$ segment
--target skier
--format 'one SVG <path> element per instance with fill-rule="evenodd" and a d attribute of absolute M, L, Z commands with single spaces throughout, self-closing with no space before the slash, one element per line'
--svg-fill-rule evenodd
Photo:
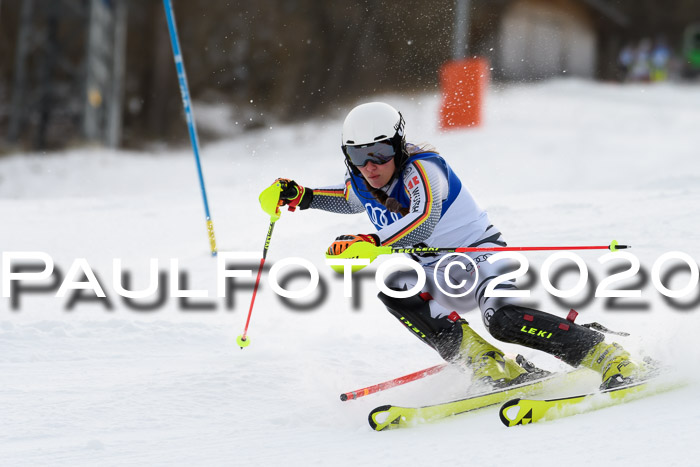
<path fill-rule="evenodd" d="M 386 103 L 372 102 L 355 107 L 346 117 L 342 130 L 342 148 L 347 169 L 344 185 L 310 189 L 282 177 L 279 205 L 302 210 L 309 208 L 347 214 L 366 212 L 377 229 L 376 233 L 338 236 L 329 249 L 329 254 L 338 255 L 357 242 L 403 247 L 501 247 L 507 246 L 501 234 L 444 159 L 430 147 L 407 143 L 404 134 L 405 121 L 398 111 Z M 604 342 L 603 334 L 548 313 L 518 305 L 517 298 L 488 297 L 484 290 L 498 274 L 497 265 L 485 261 L 490 254 L 472 253 L 470 262 L 466 257 L 449 257 L 450 261 L 440 261 L 443 255 L 411 256 L 425 269 L 427 281 L 423 292 L 408 298 L 394 298 L 380 292 L 378 296 L 390 312 L 422 340 L 433 348 L 448 362 L 465 364 L 474 372 L 474 378 L 499 387 L 529 380 L 529 372 L 475 332 L 456 311 L 464 312 L 479 307 L 486 329 L 495 339 L 547 352 L 575 367 L 584 366 L 602 373 L 603 388 L 611 388 L 631 381 L 643 372 L 645 364 L 635 362 L 621 346 Z M 398 271 L 384 280 L 391 290 L 405 290 L 415 285 L 415 275 Z M 452 297 L 469 289 L 475 264 L 478 268 L 478 283 L 466 296 Z M 512 280 L 496 285 L 496 289 L 517 289 Z M 457 260 L 460 267 L 447 267 Z"/>

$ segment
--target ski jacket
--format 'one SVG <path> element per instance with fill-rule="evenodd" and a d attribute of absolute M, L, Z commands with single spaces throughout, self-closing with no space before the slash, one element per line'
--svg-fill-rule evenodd
<path fill-rule="evenodd" d="M 411 211 L 406 215 L 390 212 L 371 194 L 361 176 L 346 172 L 345 184 L 313 189 L 313 197 L 309 207 L 339 213 L 354 213 L 365 212 L 376 229 L 382 245 L 402 247 L 454 247 L 467 246 L 477 241 L 490 225 L 487 213 L 476 202 L 446 161 L 435 152 L 421 152 L 410 156 L 400 173 L 382 190 Z M 419 259 L 423 264 L 435 260 L 427 257 Z"/>

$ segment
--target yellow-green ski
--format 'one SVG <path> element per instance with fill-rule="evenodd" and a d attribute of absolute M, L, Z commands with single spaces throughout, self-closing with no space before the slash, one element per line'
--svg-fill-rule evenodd
<path fill-rule="evenodd" d="M 669 383 L 652 379 L 598 392 L 587 394 L 548 400 L 514 399 L 507 402 L 502 406 L 499 413 L 501 421 L 508 427 L 562 418 L 627 402 L 663 392 L 679 387 L 682 383 Z"/>
<path fill-rule="evenodd" d="M 567 383 L 573 381 L 578 375 L 590 372 L 585 369 L 578 369 L 564 373 L 554 373 L 535 380 L 485 393 L 479 394 L 455 401 L 420 407 L 405 407 L 386 405 L 378 407 L 371 411 L 368 418 L 370 426 L 377 431 L 388 429 L 411 427 L 421 423 L 429 422 L 455 415 L 495 405 L 514 397 L 526 395 L 541 391 L 554 383 Z"/>

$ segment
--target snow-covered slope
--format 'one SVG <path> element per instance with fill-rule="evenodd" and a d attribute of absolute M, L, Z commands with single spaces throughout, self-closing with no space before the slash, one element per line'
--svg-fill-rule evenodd
<path fill-rule="evenodd" d="M 372 231 L 364 216 L 337 216 L 321 212 L 285 213 L 275 228 L 268 257 L 270 264 L 288 257 L 304 257 L 318 268 L 327 292 L 306 310 L 290 310 L 264 281 L 258 295 L 250 329 L 251 345 L 242 351 L 234 343 L 244 326 L 251 288 L 235 290 L 233 308 L 216 297 L 217 261 L 209 257 L 203 210 L 191 153 L 185 148 L 173 152 L 139 153 L 84 149 L 55 154 L 21 154 L 0 159 L 0 242 L 3 252 L 41 251 L 49 254 L 64 277 L 75 258 L 85 258 L 107 293 L 112 308 L 93 301 L 56 298 L 53 292 L 20 292 L 19 304 L 0 298 L 0 464 L 5 465 L 213 465 L 419 465 L 444 462 L 475 465 L 578 465 L 601 463 L 652 465 L 687 465 L 697 459 L 700 409 L 692 400 L 700 386 L 694 375 L 683 389 L 633 403 L 542 425 L 505 429 L 493 408 L 413 429 L 373 433 L 365 420 L 370 409 L 387 403 L 425 404 L 464 394 L 469 379 L 454 370 L 385 393 L 342 404 L 338 394 L 439 363 L 439 357 L 413 338 L 379 304 L 371 274 L 361 282 L 358 307 L 343 297 L 342 281 L 324 265 L 323 251 L 337 234 Z M 633 332 L 620 342 L 633 351 L 659 359 L 690 373 L 697 372 L 700 286 L 675 306 L 660 295 L 649 278 L 654 263 L 664 252 L 679 251 L 700 259 L 700 164 L 697 137 L 700 120 L 700 88 L 683 86 L 622 86 L 571 81 L 492 89 L 483 128 L 442 133 L 436 129 L 438 96 L 380 96 L 404 112 L 409 140 L 432 143 L 448 159 L 512 245 L 606 244 L 613 239 L 632 244 L 648 279 L 621 283 L 642 290 L 642 299 L 630 299 L 633 310 L 612 309 L 604 298 L 588 299 L 585 292 L 565 303 L 556 303 L 534 275 L 531 303 L 562 316 L 575 305 L 581 322 L 598 321 L 611 328 Z M 310 187 L 339 183 L 343 174 L 339 132 L 345 108 L 335 118 L 267 129 L 203 148 L 202 158 L 219 250 L 261 252 L 269 221 L 257 205 L 257 194 L 278 176 L 293 178 Z M 158 258 L 160 269 L 167 270 L 169 258 L 177 258 L 191 289 L 207 289 L 211 298 L 190 300 L 188 310 L 174 297 L 146 312 L 126 305 L 112 287 L 112 259 L 120 257 L 136 288 L 147 286 L 149 258 Z M 565 368 L 555 358 L 527 349 L 504 345 L 548 369 Z M 582 253 L 596 284 L 610 273 L 610 266 L 598 264 L 599 253 Z M 686 267 L 665 284 L 679 290 L 689 280 Z M 548 254 L 528 254 L 532 270 L 537 273 Z M 577 280 L 571 272 L 558 285 L 564 289 Z M 478 313 L 465 317 L 483 332 Z M 303 288 L 304 279 L 294 279 L 288 287 Z M 209 304 L 209 309 L 192 310 L 192 303 Z"/>

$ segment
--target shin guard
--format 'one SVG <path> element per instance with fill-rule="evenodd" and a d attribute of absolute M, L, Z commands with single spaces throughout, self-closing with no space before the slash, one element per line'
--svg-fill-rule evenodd
<path fill-rule="evenodd" d="M 492 336 L 502 341 L 521 345 L 546 352 L 561 359 L 572 366 L 578 366 L 594 346 L 604 340 L 603 334 L 548 313 L 533 309 L 512 305 L 507 305 L 500 308 L 487 318 L 486 325 Z"/>
<path fill-rule="evenodd" d="M 414 335 L 433 348 L 446 360 L 452 359 L 459 349 L 462 333 L 461 325 L 454 325 L 460 318 L 456 312 L 440 318 L 432 318 L 429 303 L 430 298 L 429 294 L 421 294 L 406 298 L 394 298 L 380 292 L 377 297 L 384 303 L 390 313 L 402 322 Z"/>

